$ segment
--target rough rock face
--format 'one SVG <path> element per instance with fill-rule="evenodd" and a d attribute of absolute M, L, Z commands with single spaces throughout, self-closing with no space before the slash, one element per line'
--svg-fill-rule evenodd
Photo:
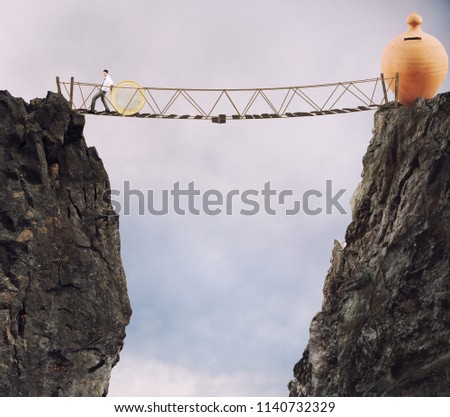
<path fill-rule="evenodd" d="M 346 233 L 345 244 L 335 243 L 331 266 L 325 281 L 322 310 L 312 320 L 309 342 L 301 360 L 294 366 L 294 380 L 289 383 L 290 396 L 450 396 L 450 92 L 426 101 L 421 99 L 411 108 L 404 107 L 384 109 L 376 112 L 374 135 L 364 159 L 363 179 L 355 194 L 353 219 Z"/>
<path fill-rule="evenodd" d="M 34 100 L 30 105 L 4 91 L 0 95 L 0 312 L 0 396 L 101 396 L 107 393 L 111 369 L 118 360 L 131 312 L 121 260 L 117 217 L 104 215 L 111 208 L 102 193 L 109 188 L 108 176 L 94 148 L 87 148 L 83 136 L 84 118 L 71 112 L 65 99 L 50 92 L 46 99 Z"/>

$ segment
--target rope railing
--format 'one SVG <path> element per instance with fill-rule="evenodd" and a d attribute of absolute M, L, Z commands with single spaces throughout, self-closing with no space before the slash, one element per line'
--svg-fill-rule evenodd
<path fill-rule="evenodd" d="M 114 111 L 112 112 L 98 111 L 93 114 L 115 116 L 130 116 L 144 118 L 175 119 L 208 120 L 218 123 L 224 123 L 228 120 L 266 119 L 341 114 L 370 110 L 389 105 L 389 94 L 394 94 L 392 101 L 397 107 L 398 76 L 386 79 L 381 73 L 381 77 L 353 81 L 299 86 L 258 88 L 177 88 L 143 87 L 133 81 L 123 81 L 113 87 L 111 94 L 107 93 L 105 98 Z M 82 113 L 89 113 L 93 96 L 102 88 L 100 84 L 76 82 L 72 76 L 70 82 L 62 82 L 58 76 L 56 79 L 58 92 L 67 98 L 72 109 Z"/>

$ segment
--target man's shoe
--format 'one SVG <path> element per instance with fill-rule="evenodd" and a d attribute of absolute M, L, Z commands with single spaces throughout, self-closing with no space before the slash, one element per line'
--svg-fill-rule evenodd
<path fill-rule="evenodd" d="M 95 110 L 90 109 L 89 111 L 88 109 L 88 113 L 93 114 L 95 114 Z"/>

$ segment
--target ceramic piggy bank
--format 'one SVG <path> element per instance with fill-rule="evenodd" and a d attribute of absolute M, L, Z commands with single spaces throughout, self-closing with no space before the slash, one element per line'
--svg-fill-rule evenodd
<path fill-rule="evenodd" d="M 416 13 L 412 13 L 406 20 L 409 28 L 406 32 L 396 37 L 387 45 L 382 56 L 381 65 L 385 78 L 392 78 L 399 73 L 398 99 L 401 104 L 408 106 L 412 105 L 417 98 L 422 97 L 427 99 L 434 96 L 445 79 L 448 69 L 448 57 L 444 47 L 436 38 L 421 30 L 422 17 Z M 390 87 L 393 91 L 395 83 L 390 82 Z"/>

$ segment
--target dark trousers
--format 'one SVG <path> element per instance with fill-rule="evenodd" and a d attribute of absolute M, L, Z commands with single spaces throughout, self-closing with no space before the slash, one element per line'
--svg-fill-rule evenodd
<path fill-rule="evenodd" d="M 106 91 L 100 90 L 98 93 L 93 96 L 90 109 L 93 111 L 95 110 L 95 104 L 98 98 L 102 98 L 101 99 L 106 111 L 110 111 L 109 107 L 105 98 L 106 94 Z"/>

